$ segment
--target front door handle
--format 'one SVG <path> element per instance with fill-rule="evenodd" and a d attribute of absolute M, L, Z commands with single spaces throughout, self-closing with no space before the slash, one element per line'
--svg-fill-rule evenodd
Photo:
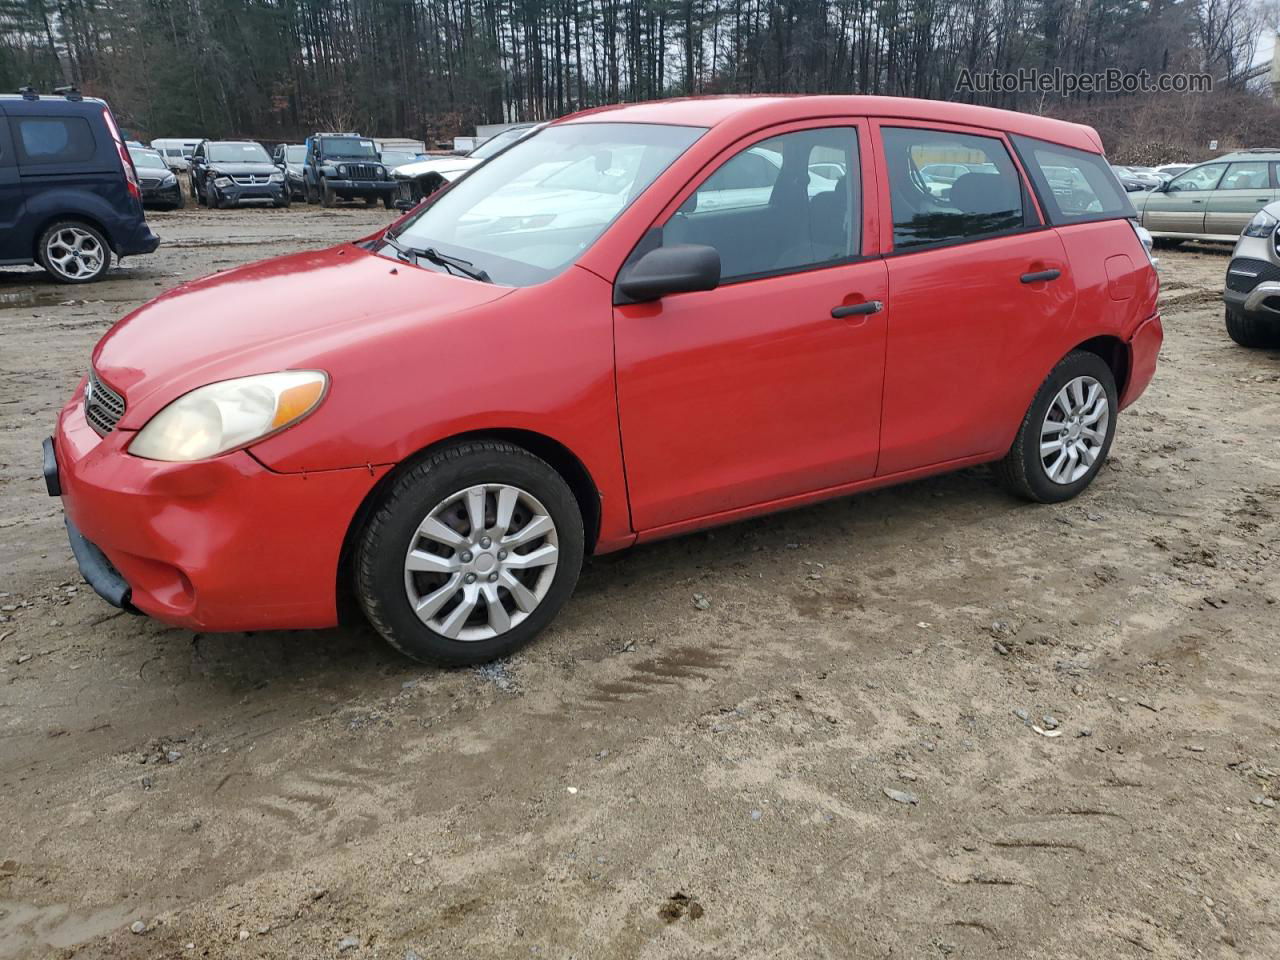
<path fill-rule="evenodd" d="M 838 319 L 858 315 L 865 315 L 879 313 L 884 306 L 880 300 L 872 300 L 856 304 L 846 305 L 836 307 L 831 309 L 831 316 Z"/>
<path fill-rule="evenodd" d="M 1058 269 L 1049 269 L 1040 271 L 1026 273 L 1021 275 L 1020 279 L 1023 284 L 1030 284 L 1040 282 L 1045 282 L 1054 280 L 1061 276 L 1061 271 Z"/>

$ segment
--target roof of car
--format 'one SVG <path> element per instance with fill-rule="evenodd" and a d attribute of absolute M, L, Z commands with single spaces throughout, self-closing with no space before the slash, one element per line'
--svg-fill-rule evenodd
<path fill-rule="evenodd" d="M 1260 161 L 1280 161 L 1280 148 L 1254 148 L 1235 151 L 1216 157 L 1202 163 L 1245 160 Z"/>
<path fill-rule="evenodd" d="M 27 112 L 47 115 L 51 114 L 60 114 L 73 115 L 82 113 L 88 108 L 99 112 L 106 104 L 104 100 L 88 97 L 70 99 L 60 94 L 46 93 L 34 98 L 28 98 L 20 94 L 0 94 L 0 107 L 6 114 L 17 114 Z"/>
<path fill-rule="evenodd" d="M 898 97 L 825 95 L 736 95 L 676 99 L 598 107 L 572 114 L 553 122 L 630 122 L 713 127 L 730 124 L 750 129 L 786 121 L 825 117 L 867 116 L 965 124 L 1004 131 L 1100 153 L 1102 141 L 1091 127 L 1052 118 L 963 103 Z"/>

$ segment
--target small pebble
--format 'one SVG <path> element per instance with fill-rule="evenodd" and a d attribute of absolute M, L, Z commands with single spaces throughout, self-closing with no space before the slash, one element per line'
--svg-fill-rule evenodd
<path fill-rule="evenodd" d="M 918 805 L 919 801 L 918 796 L 913 793 L 905 791 L 901 791 L 887 787 L 882 788 L 884 795 L 895 802 L 906 805 Z"/>
<path fill-rule="evenodd" d="M 1042 726 L 1046 729 L 1056 729 L 1059 725 L 1059 721 L 1054 716 L 1046 714 L 1042 718 Z"/>
<path fill-rule="evenodd" d="M 1013 715 L 1025 723 L 1025 722 L 1029 722 L 1030 718 L 1029 712 L 1026 710 L 1021 708 L 1017 708 L 1012 711 Z"/>
<path fill-rule="evenodd" d="M 759 821 L 762 817 L 762 811 L 758 809 L 754 809 L 750 812 L 750 816 L 753 821 Z"/>
<path fill-rule="evenodd" d="M 693 596 L 693 606 L 699 610 L 707 610 L 711 605 L 710 600 L 704 595 L 700 593 L 695 593 Z"/>
<path fill-rule="evenodd" d="M 145 933 L 147 929 L 146 923 L 140 920 L 135 920 L 130 926 L 130 930 L 133 934 L 138 935 Z"/>
<path fill-rule="evenodd" d="M 238 939 L 243 942 L 250 938 L 250 932 L 246 929 L 241 929 L 238 935 Z"/>
<path fill-rule="evenodd" d="M 338 952 L 346 952 L 350 950 L 357 949 L 361 946 L 361 941 L 358 937 L 352 936 L 348 936 L 341 939 L 338 944 Z"/>

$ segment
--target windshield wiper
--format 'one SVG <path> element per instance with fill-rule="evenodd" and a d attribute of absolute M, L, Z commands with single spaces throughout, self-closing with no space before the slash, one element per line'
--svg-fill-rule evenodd
<path fill-rule="evenodd" d="M 443 254 L 433 248 L 415 248 L 400 243 L 395 235 L 388 230 L 382 235 L 382 240 L 396 251 L 398 258 L 416 265 L 420 259 L 442 267 L 451 272 L 455 271 L 459 274 L 481 282 L 492 283 L 492 279 L 486 271 L 476 267 L 469 261 Z"/>

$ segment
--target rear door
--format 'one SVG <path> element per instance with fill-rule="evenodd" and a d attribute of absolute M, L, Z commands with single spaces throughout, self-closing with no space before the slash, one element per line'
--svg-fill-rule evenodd
<path fill-rule="evenodd" d="M 27 262 L 31 259 L 33 240 L 29 226 L 25 221 L 25 200 L 13 149 L 4 114 L 0 112 L 0 262 L 11 261 Z"/>
<path fill-rule="evenodd" d="M 846 484 L 873 476 L 878 451 L 885 334 L 885 263 L 875 255 L 874 192 L 865 121 L 844 118 L 780 126 L 751 136 L 726 150 L 669 204 L 641 245 L 707 244 L 721 254 L 721 283 L 715 290 L 670 295 L 655 303 L 619 304 L 614 311 L 617 389 L 622 440 L 634 528 L 643 533 Z"/>
<path fill-rule="evenodd" d="M 1264 160 L 1230 162 L 1216 189 L 1206 197 L 1205 233 L 1236 238 L 1256 213 L 1275 198 L 1277 193 L 1272 177 L 1272 163 Z"/>
<path fill-rule="evenodd" d="M 1074 282 L 1060 237 L 1042 224 L 1005 137 L 992 130 L 884 119 L 875 125 L 883 154 L 881 186 L 890 203 L 881 205 L 882 248 L 888 248 L 888 326 L 879 475 L 895 474 L 995 453 L 1007 441 L 1011 410 L 1024 411 L 1026 380 L 1043 377 L 1043 370 L 1027 361 L 1046 332 L 1067 327 L 1075 302 Z M 963 163 L 966 168 L 942 198 L 934 194 L 921 171 L 927 164 L 950 161 Z"/>
<path fill-rule="evenodd" d="M 1192 168 L 1171 181 L 1164 191 L 1150 193 L 1143 208 L 1141 222 L 1148 229 L 1156 232 L 1204 234 L 1208 195 L 1215 190 L 1227 167 L 1226 163 L 1209 163 Z"/>

